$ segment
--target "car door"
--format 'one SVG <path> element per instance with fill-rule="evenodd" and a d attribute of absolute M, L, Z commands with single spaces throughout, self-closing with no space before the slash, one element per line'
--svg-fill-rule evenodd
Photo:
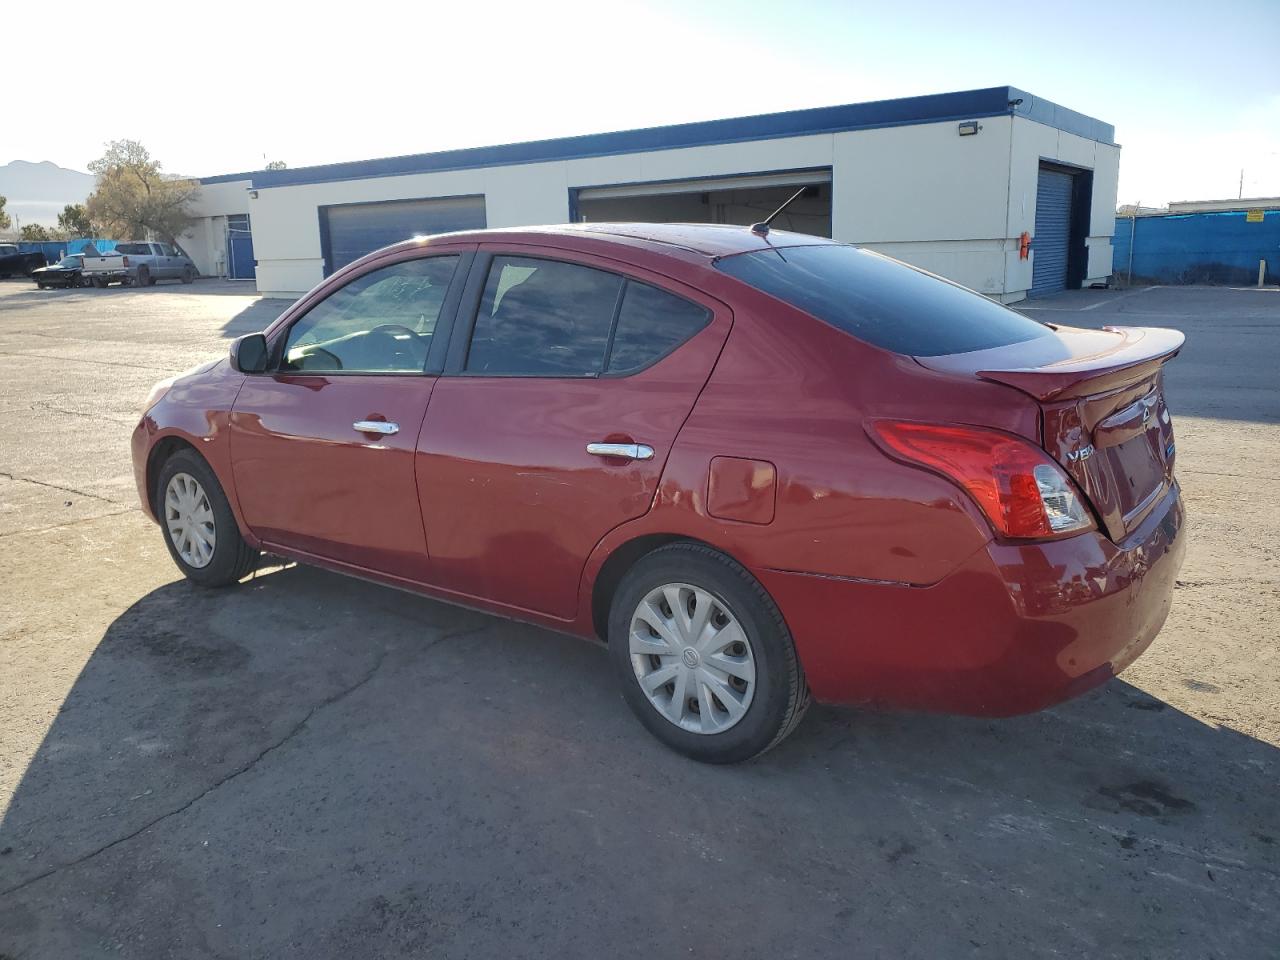
<path fill-rule="evenodd" d="M 175 266 L 175 260 L 172 247 L 167 244 L 157 244 L 153 246 L 159 255 L 157 262 L 160 267 L 156 276 L 167 279 L 172 279 L 178 276 Z"/>
<path fill-rule="evenodd" d="M 272 337 L 273 368 L 266 374 L 248 376 L 236 400 L 230 420 L 230 446 L 235 488 L 246 524 L 266 543 L 416 582 L 425 578 L 426 546 L 414 477 L 416 441 L 447 346 L 447 329 L 461 291 L 460 267 L 470 256 L 470 248 L 454 246 L 422 256 L 373 263 L 307 309 Z"/>
<path fill-rule="evenodd" d="M 432 582 L 459 594 L 564 619 L 574 616 L 581 573 L 592 548 L 610 529 L 649 510 L 671 445 L 711 371 L 732 322 L 726 306 L 672 281 L 609 261 L 545 248 L 496 249 L 479 255 L 472 269 L 444 376 L 438 381 L 419 442 L 417 481 L 431 555 Z"/>

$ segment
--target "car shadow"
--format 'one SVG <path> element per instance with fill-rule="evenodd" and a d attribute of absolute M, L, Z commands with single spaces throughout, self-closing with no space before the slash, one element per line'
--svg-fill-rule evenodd
<path fill-rule="evenodd" d="M 701 766 L 664 750 L 625 710 L 605 651 L 589 643 L 305 567 L 268 567 L 230 591 L 205 591 L 178 580 L 144 595 L 108 627 L 60 706 L 0 822 L 0 956 L 274 956 L 509 955 L 517 942 L 536 955 L 726 955 L 726 929 L 738 956 L 819 956 L 856 942 L 870 955 L 1260 956 L 1280 926 L 1280 829 L 1275 800 L 1280 758 L 1274 745 L 1190 716 L 1119 679 L 1082 699 L 1034 716 L 997 721 L 815 707 L 792 738 L 754 762 L 731 767 Z M 724 915 L 724 924 L 651 925 L 681 915 Z"/>

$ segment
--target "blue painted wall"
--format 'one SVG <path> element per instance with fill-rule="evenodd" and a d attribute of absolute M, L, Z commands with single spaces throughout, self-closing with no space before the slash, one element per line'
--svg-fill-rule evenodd
<path fill-rule="evenodd" d="M 1117 218 L 1113 243 L 1113 271 L 1116 280 L 1123 281 L 1128 277 L 1131 238 L 1133 247 L 1132 275 L 1135 283 L 1256 285 L 1259 259 L 1267 260 L 1266 280 L 1268 284 L 1280 284 L 1280 210 L 1265 211 L 1263 223 L 1248 223 L 1244 212 L 1203 213 L 1154 217 Z"/>

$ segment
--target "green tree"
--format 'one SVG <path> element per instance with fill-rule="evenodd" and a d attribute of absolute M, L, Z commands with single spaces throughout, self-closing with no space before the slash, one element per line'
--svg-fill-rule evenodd
<path fill-rule="evenodd" d="M 66 239 L 89 238 L 95 236 L 95 228 L 85 206 L 81 204 L 67 204 L 57 218 L 58 230 Z"/>
<path fill-rule="evenodd" d="M 285 161 L 278 160 L 274 160 L 267 163 L 265 167 L 266 170 L 282 170 L 287 169 L 287 165 Z"/>
<path fill-rule="evenodd" d="M 11 218 L 5 211 L 5 207 L 7 200 L 6 196 L 0 195 L 0 230 L 6 230 L 10 228 L 12 224 Z"/>
<path fill-rule="evenodd" d="M 20 231 L 20 239 L 26 241 L 47 241 L 57 239 L 50 230 L 49 228 L 37 223 L 31 223 L 23 226 Z"/>
<path fill-rule="evenodd" d="M 161 164 L 153 159 L 142 144 L 130 139 L 109 142 L 103 156 L 89 164 L 89 170 L 98 176 L 97 188 L 84 204 L 91 222 L 102 226 L 102 232 L 115 239 L 140 240 L 152 235 L 173 243 L 190 227 L 194 219 L 190 207 L 198 192 L 198 186 L 192 181 L 168 177 L 161 172 Z"/>

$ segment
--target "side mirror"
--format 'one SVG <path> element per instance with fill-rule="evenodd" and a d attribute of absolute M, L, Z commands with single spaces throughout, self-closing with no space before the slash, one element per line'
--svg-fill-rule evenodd
<path fill-rule="evenodd" d="M 269 351 L 265 336 L 260 333 L 243 336 L 232 342 L 230 353 L 230 362 L 233 369 L 246 374 L 256 374 L 264 372 L 267 368 L 269 359 Z"/>

